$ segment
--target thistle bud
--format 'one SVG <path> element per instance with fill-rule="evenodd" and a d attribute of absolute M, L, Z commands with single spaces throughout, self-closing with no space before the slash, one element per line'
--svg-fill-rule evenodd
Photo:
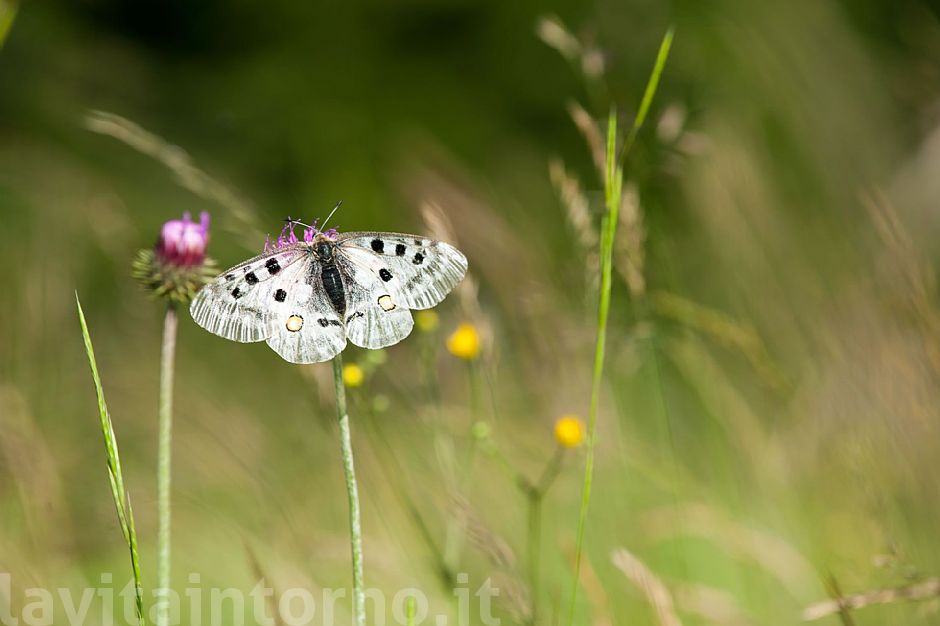
<path fill-rule="evenodd" d="M 168 299 L 172 302 L 187 303 L 203 285 L 209 282 L 217 272 L 214 262 L 206 256 L 209 234 L 209 214 L 203 211 L 198 223 L 192 221 L 189 213 L 184 213 L 183 218 L 167 221 L 161 229 L 159 238 L 153 249 L 140 250 L 132 265 L 132 276 L 146 288 L 155 297 Z"/>

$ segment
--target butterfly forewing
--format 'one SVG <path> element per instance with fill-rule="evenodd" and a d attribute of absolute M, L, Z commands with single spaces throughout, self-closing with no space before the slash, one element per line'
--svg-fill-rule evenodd
<path fill-rule="evenodd" d="M 464 255 L 448 243 L 408 234 L 371 232 L 342 233 L 337 239 L 339 252 L 356 265 L 369 270 L 396 299 L 396 304 L 412 309 L 427 309 L 441 302 L 463 278 L 467 269 L 467 261 Z"/>
<path fill-rule="evenodd" d="M 267 339 L 274 331 L 274 311 L 281 297 L 286 295 L 289 285 L 303 277 L 305 266 L 309 265 L 310 258 L 304 246 L 293 246 L 253 258 L 229 269 L 199 291 L 190 307 L 191 316 L 200 326 L 213 333 L 228 339 L 241 342 L 255 342 Z"/>

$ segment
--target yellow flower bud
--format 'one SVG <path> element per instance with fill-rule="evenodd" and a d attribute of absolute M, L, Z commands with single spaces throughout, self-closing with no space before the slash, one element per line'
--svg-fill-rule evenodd
<path fill-rule="evenodd" d="M 585 426 L 582 420 L 578 417 L 574 415 L 564 415 L 557 420 L 554 427 L 554 435 L 557 442 L 562 446 L 570 448 L 576 447 L 583 442 L 585 434 Z"/>
<path fill-rule="evenodd" d="M 491 427 L 486 421 L 477 421 L 472 426 L 471 433 L 474 438 L 480 440 L 484 440 L 489 438 L 491 434 Z"/>
<path fill-rule="evenodd" d="M 473 324 L 467 323 L 462 323 L 457 328 L 447 339 L 447 348 L 450 353 L 457 357 L 467 360 L 474 360 L 479 356 L 480 348 L 480 339 L 476 328 Z"/>
<path fill-rule="evenodd" d="M 363 369 L 357 364 L 352 363 L 344 365 L 343 372 L 343 382 L 347 387 L 354 388 L 361 386 L 365 377 Z"/>
<path fill-rule="evenodd" d="M 415 324 L 421 332 L 429 333 L 435 331 L 439 325 L 439 316 L 434 310 L 422 310 L 415 313 Z"/>

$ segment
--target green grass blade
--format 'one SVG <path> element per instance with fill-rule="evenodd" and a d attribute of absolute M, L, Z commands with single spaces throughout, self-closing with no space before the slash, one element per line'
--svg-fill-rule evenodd
<path fill-rule="evenodd" d="M 18 2 L 15 0 L 0 0 L 0 47 L 1 49 L 11 29 L 18 10 Z"/>
<path fill-rule="evenodd" d="M 140 626 L 145 624 L 144 616 L 140 567 L 136 532 L 129 498 L 124 487 L 117 442 L 104 394 L 97 366 L 93 347 L 86 321 L 77 292 L 76 303 L 86 351 L 96 392 L 101 427 L 105 443 L 110 485 L 122 532 L 129 549 L 135 583 L 137 612 Z"/>
<path fill-rule="evenodd" d="M 649 79 L 632 127 L 624 143 L 619 161 L 623 163 L 632 147 L 639 131 L 643 125 L 658 87 L 660 79 L 670 52 L 674 36 L 674 27 L 670 27 L 664 35 Z"/>
<path fill-rule="evenodd" d="M 598 307 L 598 323 L 589 411 L 586 458 L 576 541 L 575 566 L 567 622 L 569 626 L 573 626 L 579 580 L 585 530 L 592 486 L 596 436 L 596 424 L 601 390 L 612 281 L 613 253 L 622 195 L 623 173 L 621 163 L 631 147 L 647 115 L 672 44 L 674 30 L 670 28 L 664 36 L 657 58 L 632 127 L 623 147 L 620 160 L 616 155 L 617 131 L 617 115 L 615 109 L 611 110 L 608 123 L 606 154 L 605 198 L 606 211 L 602 221 L 600 243 L 601 278 Z"/>

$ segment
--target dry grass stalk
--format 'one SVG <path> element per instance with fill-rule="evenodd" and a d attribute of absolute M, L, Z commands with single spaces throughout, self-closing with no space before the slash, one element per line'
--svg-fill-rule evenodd
<path fill-rule="evenodd" d="M 118 115 L 103 111 L 91 110 L 85 118 L 85 126 L 91 131 L 114 138 L 163 164 L 175 174 L 180 185 L 200 197 L 216 203 L 229 210 L 237 223 L 237 227 L 232 231 L 245 235 L 255 248 L 263 236 L 256 224 L 256 212 L 248 202 L 238 197 L 235 193 L 200 169 L 193 163 L 191 157 L 181 148 L 168 142 L 132 121 Z"/>
<path fill-rule="evenodd" d="M 535 30 L 536 34 L 545 44 L 559 52 L 563 58 L 572 63 L 577 61 L 582 53 L 582 47 L 580 42 L 567 28 L 557 16 L 552 15 L 538 17 Z"/>
<path fill-rule="evenodd" d="M 528 624 L 532 622 L 532 605 L 526 585 L 516 577 L 502 572 L 497 572 L 492 575 L 493 586 L 500 591 L 499 599 L 500 603 L 510 614 L 515 622 L 522 624 Z"/>
<path fill-rule="evenodd" d="M 454 503 L 456 514 L 464 520 L 466 536 L 469 544 L 481 552 L 496 570 L 492 576 L 495 585 L 501 592 L 501 602 L 519 623 L 528 623 L 532 615 L 532 609 L 527 587 L 515 572 L 516 556 L 508 542 L 491 530 L 466 499 L 456 496 Z"/>
<path fill-rule="evenodd" d="M 582 134 L 587 144 L 600 179 L 604 180 L 606 176 L 606 149 L 603 134 L 592 116 L 577 102 L 571 101 L 568 105 L 569 114 L 576 126 Z"/>
<path fill-rule="evenodd" d="M 699 584 L 686 584 L 676 588 L 674 595 L 676 602 L 685 612 L 699 616 L 709 623 L 718 624 L 722 626 L 751 626 L 755 621 L 739 606 L 732 594 L 725 590 Z"/>
<path fill-rule="evenodd" d="M 646 284 L 644 274 L 645 248 L 646 234 L 637 186 L 629 183 L 624 189 L 622 195 L 618 236 L 615 241 L 614 256 L 615 266 L 625 281 L 634 300 L 640 298 L 646 293 Z"/>
<path fill-rule="evenodd" d="M 551 159 L 549 166 L 550 178 L 566 211 L 566 215 L 585 257 L 586 278 L 593 291 L 597 290 L 599 278 L 598 233 L 590 212 L 588 201 L 577 178 L 566 170 L 564 163 L 559 159 Z"/>
<path fill-rule="evenodd" d="M 889 278 L 907 300 L 906 304 L 911 310 L 922 332 L 931 339 L 923 343 L 934 374 L 940 375 L 940 313 L 935 305 L 937 295 L 936 276 L 928 261 L 917 252 L 918 248 L 900 220 L 890 201 L 884 193 L 877 189 L 862 195 L 862 201 L 868 211 L 877 233 L 886 248 L 894 275 Z"/>
<path fill-rule="evenodd" d="M 684 104 L 680 103 L 670 103 L 662 112 L 656 126 L 656 133 L 659 140 L 665 144 L 672 144 L 678 140 L 682 134 L 688 117 L 688 111 Z"/>
<path fill-rule="evenodd" d="M 913 600 L 930 599 L 940 595 L 940 578 L 931 578 L 919 583 L 902 587 L 872 590 L 835 599 L 822 601 L 813 604 L 804 609 L 802 616 L 804 620 L 811 621 L 835 614 L 847 609 L 852 610 L 863 608 L 867 606 Z"/>
<path fill-rule="evenodd" d="M 566 170 L 564 162 L 556 158 L 550 161 L 549 170 L 550 178 L 556 189 L 565 207 L 567 217 L 578 239 L 579 244 L 586 250 L 596 249 L 598 244 L 598 233 L 589 209 L 589 204 L 577 178 Z"/>
<path fill-rule="evenodd" d="M 598 49 L 589 44 L 583 45 L 583 51 L 581 57 L 581 70 L 587 79 L 594 80 L 600 79 L 604 74 L 606 67 L 606 61 L 603 53 Z"/>
<path fill-rule="evenodd" d="M 654 309 L 657 314 L 675 321 L 691 329 L 696 330 L 713 338 L 727 348 L 740 352 L 748 361 L 765 385 L 776 391 L 784 391 L 790 386 L 784 375 L 773 361 L 757 331 L 750 324 L 738 321 L 723 313 L 669 292 L 657 292 L 651 295 L 651 301 Z"/>
<path fill-rule="evenodd" d="M 246 539 L 244 543 L 250 569 L 255 580 L 268 582 L 270 579 L 266 574 L 254 549 Z M 274 626 L 285 626 L 275 597 L 281 597 L 275 589 L 275 593 L 270 595 L 265 595 L 265 602 L 267 609 L 273 617 Z M 273 587 L 273 581 L 269 584 Z"/>
<path fill-rule="evenodd" d="M 1 385 L 0 390 L 0 412 L 2 427 L 0 431 L 0 475 L 5 483 L 13 485 L 17 490 L 25 521 L 25 528 L 38 546 L 42 543 L 42 537 L 57 537 L 56 547 L 64 548 L 72 541 L 64 520 L 64 492 L 59 468 L 54 454 L 40 428 L 23 393 L 14 385 Z"/>
<path fill-rule="evenodd" d="M 704 504 L 687 504 L 680 507 L 664 507 L 644 514 L 642 521 L 644 532 L 651 538 L 658 540 L 672 539 L 679 536 L 694 536 L 704 538 L 725 550 L 731 557 L 752 562 L 779 580 L 791 595 L 799 597 L 818 589 L 812 582 L 815 578 L 815 570 L 802 554 L 786 541 L 770 532 L 749 526 L 730 517 L 726 513 Z"/>
<path fill-rule="evenodd" d="M 611 558 L 613 563 L 641 592 L 653 608 L 660 626 L 681 626 L 682 622 L 677 615 L 671 593 L 663 582 L 643 563 L 625 548 L 618 548 L 612 554 Z"/>
<path fill-rule="evenodd" d="M 484 355 L 493 355 L 494 335 L 492 325 L 484 314 L 479 299 L 479 283 L 469 270 L 454 292 L 457 297 L 464 319 L 470 321 L 476 326 L 480 336 Z M 432 201 L 426 201 L 421 204 L 421 214 L 430 237 L 443 241 L 457 243 L 456 230 L 440 205 Z"/>
<path fill-rule="evenodd" d="M 505 569 L 510 569 L 515 566 L 516 558 L 512 549 L 506 541 L 494 533 L 465 499 L 461 498 L 456 498 L 454 503 L 458 514 L 462 516 L 466 523 L 466 530 L 468 542 L 482 552 L 494 566 Z"/>
<path fill-rule="evenodd" d="M 438 203 L 431 201 L 426 201 L 421 204 L 421 214 L 426 226 L 429 236 L 434 239 L 455 243 L 459 241 L 451 221 Z M 477 282 L 469 272 L 455 291 L 458 297 L 464 315 L 470 319 L 477 320 L 482 319 L 482 308 L 479 303 L 478 294 L 479 287 Z"/>

